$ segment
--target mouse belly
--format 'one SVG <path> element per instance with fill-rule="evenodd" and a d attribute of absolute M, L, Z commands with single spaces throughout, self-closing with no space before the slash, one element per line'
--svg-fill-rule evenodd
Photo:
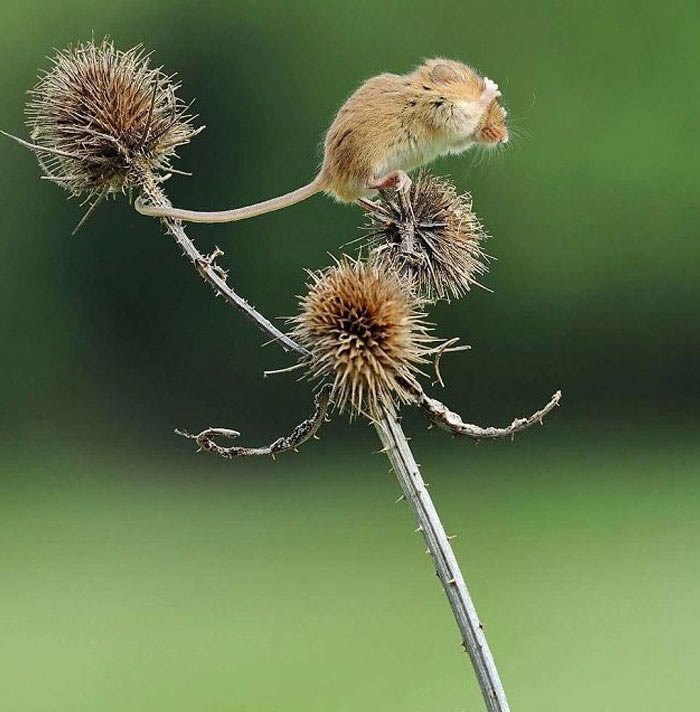
<path fill-rule="evenodd" d="M 378 178 L 397 170 L 409 171 L 418 167 L 429 163 L 439 157 L 456 151 L 453 142 L 446 140 L 435 139 L 424 143 L 419 147 L 411 142 L 391 152 L 386 159 L 375 167 L 374 177 Z"/>
<path fill-rule="evenodd" d="M 395 171 L 408 171 L 431 162 L 441 156 L 450 153 L 457 153 L 467 149 L 471 142 L 460 142 L 458 147 L 455 142 L 444 139 L 435 139 L 421 143 L 420 149 L 414 142 L 404 142 L 399 146 L 394 147 L 383 160 L 376 162 L 370 170 L 350 174 L 345 172 L 341 175 L 336 174 L 332 179 L 324 181 L 324 190 L 336 199 L 342 202 L 352 202 L 360 198 L 366 198 L 376 193 L 376 189 L 367 185 L 374 180 L 378 180 Z"/>

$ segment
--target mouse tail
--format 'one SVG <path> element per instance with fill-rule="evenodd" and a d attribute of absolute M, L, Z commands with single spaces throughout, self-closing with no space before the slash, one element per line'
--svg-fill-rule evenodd
<path fill-rule="evenodd" d="M 240 208 L 220 211 L 198 211 L 144 204 L 141 196 L 136 200 L 134 206 L 140 214 L 155 217 L 176 219 L 188 222 L 203 223 L 223 223 L 243 220 L 291 206 L 312 196 L 324 189 L 323 182 L 317 177 L 311 183 L 283 195 L 264 201 Z"/>

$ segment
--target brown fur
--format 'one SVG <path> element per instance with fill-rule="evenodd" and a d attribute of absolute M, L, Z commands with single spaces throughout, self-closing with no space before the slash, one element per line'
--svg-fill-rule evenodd
<path fill-rule="evenodd" d="M 473 141 L 488 142 L 507 139 L 505 112 L 495 99 L 479 123 L 479 133 L 472 135 L 464 133 L 464 122 L 460 120 L 458 106 L 465 102 L 477 102 L 485 87 L 484 79 L 471 68 L 459 62 L 437 58 L 428 60 L 408 75 L 382 74 L 366 81 L 352 94 L 338 112 L 326 135 L 323 165 L 317 180 L 322 189 L 343 201 L 351 201 L 368 194 L 371 181 L 394 169 L 410 170 L 444 153 L 465 151 Z"/>

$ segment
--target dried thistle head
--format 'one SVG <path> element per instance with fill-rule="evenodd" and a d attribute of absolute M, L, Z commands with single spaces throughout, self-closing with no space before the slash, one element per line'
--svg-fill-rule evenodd
<path fill-rule="evenodd" d="M 333 401 L 340 410 L 349 407 L 351 414 L 363 413 L 371 417 L 380 417 L 383 407 L 392 408 L 395 402 L 409 402 L 408 386 L 417 386 L 416 375 L 433 341 L 421 310 L 423 302 L 412 291 L 405 288 L 397 274 L 375 263 L 343 257 L 337 264 L 323 271 L 309 273 L 308 293 L 300 299 L 300 314 L 291 320 L 294 324 L 293 335 L 310 353 L 307 364 L 309 374 L 314 378 L 333 384 Z"/>
<path fill-rule="evenodd" d="M 200 130 L 193 127 L 189 108 L 174 94 L 180 85 L 158 68 L 149 67 L 150 55 L 140 46 L 124 51 L 116 49 L 112 41 L 106 38 L 99 42 L 89 41 L 57 52 L 48 71 L 41 74 L 35 87 L 31 90 L 26 112 L 34 150 L 47 177 L 75 195 L 101 196 L 124 191 L 141 184 L 147 173 L 157 178 L 172 170 L 170 164 L 178 146 L 185 144 Z"/>
<path fill-rule="evenodd" d="M 471 196 L 467 193 L 459 195 L 451 182 L 422 171 L 411 185 L 408 195 L 383 192 L 373 208 L 367 203 L 369 222 L 369 242 L 372 259 L 394 270 L 404 279 L 411 282 L 419 295 L 429 300 L 459 298 L 469 291 L 472 285 L 479 285 L 477 278 L 487 271 L 487 258 L 482 249 L 482 243 L 488 237 L 473 210 Z"/>

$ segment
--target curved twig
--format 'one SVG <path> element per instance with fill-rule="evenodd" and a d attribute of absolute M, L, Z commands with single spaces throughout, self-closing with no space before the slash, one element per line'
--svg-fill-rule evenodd
<path fill-rule="evenodd" d="M 445 384 L 440 371 L 440 362 L 444 353 L 471 350 L 471 346 L 469 345 L 453 346 L 458 342 L 460 337 L 453 337 L 431 351 L 435 354 L 434 364 L 434 368 L 438 383 L 444 388 Z"/>
<path fill-rule="evenodd" d="M 511 437 L 537 423 L 542 424 L 544 419 L 560 402 L 562 394 L 559 389 L 544 407 L 527 417 L 514 419 L 508 427 L 485 427 L 464 423 L 460 415 L 452 411 L 438 400 L 428 396 L 421 390 L 413 388 L 413 393 L 415 405 L 423 410 L 432 422 L 439 427 L 456 436 L 468 437 L 476 440 L 495 439 Z"/>
<path fill-rule="evenodd" d="M 315 435 L 323 423 L 330 404 L 331 385 L 325 385 L 317 393 L 314 400 L 314 413 L 295 427 L 291 433 L 276 439 L 269 445 L 260 447 L 230 446 L 226 447 L 217 443 L 215 439 L 221 437 L 232 439 L 240 435 L 239 431 L 223 428 L 208 428 L 198 434 L 191 434 L 185 431 L 175 430 L 177 434 L 195 441 L 201 450 L 207 451 L 222 457 L 230 459 L 237 457 L 256 456 L 274 456 L 290 450 L 295 450 Z"/>

